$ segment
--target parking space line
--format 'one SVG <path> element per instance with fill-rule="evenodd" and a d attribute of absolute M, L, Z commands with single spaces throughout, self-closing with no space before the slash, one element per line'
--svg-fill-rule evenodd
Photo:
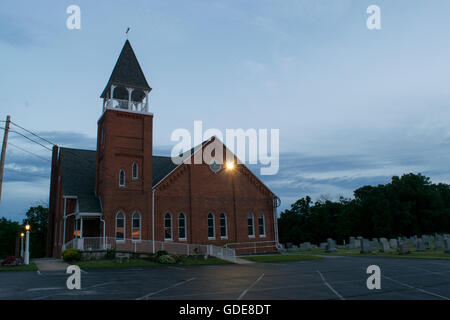
<path fill-rule="evenodd" d="M 325 285 L 342 300 L 345 300 L 345 298 L 341 295 L 327 282 L 322 274 L 318 269 L 317 272 L 320 276 Z"/>
<path fill-rule="evenodd" d="M 177 287 L 185 283 L 189 282 L 193 280 L 195 280 L 195 278 L 190 278 L 190 279 L 183 281 L 166 288 L 164 288 L 158 291 L 150 293 L 144 296 L 135 299 L 138 300 L 148 300 L 148 297 L 155 295 L 162 292 L 170 289 L 173 288 Z"/>
<path fill-rule="evenodd" d="M 426 290 L 415 287 L 399 281 L 386 276 L 381 276 L 391 281 L 399 284 L 408 288 L 417 290 L 423 293 L 433 296 L 438 297 L 445 300 L 450 300 L 450 298 L 431 292 L 430 292 Z"/>
<path fill-rule="evenodd" d="M 252 285 L 242 292 L 240 296 L 236 299 L 238 300 L 241 300 L 249 290 L 255 286 L 262 278 L 264 276 L 264 272 L 256 281 L 252 283 Z"/>

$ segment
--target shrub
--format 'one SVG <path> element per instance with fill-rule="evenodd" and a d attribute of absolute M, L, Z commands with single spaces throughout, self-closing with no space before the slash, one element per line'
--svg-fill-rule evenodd
<path fill-rule="evenodd" d="M 156 258 L 159 258 L 161 256 L 168 255 L 168 252 L 164 250 L 160 250 L 155 253 Z"/>
<path fill-rule="evenodd" d="M 111 260 L 115 259 L 116 255 L 116 254 L 115 250 L 111 249 L 108 249 L 106 252 L 105 258 Z"/>
<path fill-rule="evenodd" d="M 176 262 L 175 258 L 173 256 L 167 255 L 162 255 L 158 258 L 158 262 L 159 262 L 163 264 L 175 264 Z"/>
<path fill-rule="evenodd" d="M 62 252 L 62 256 L 64 260 L 64 261 L 68 262 L 77 261 L 81 260 L 81 254 L 78 250 L 74 249 L 67 249 Z"/>

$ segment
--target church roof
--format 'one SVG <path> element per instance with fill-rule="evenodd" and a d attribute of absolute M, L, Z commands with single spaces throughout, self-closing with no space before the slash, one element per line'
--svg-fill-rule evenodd
<path fill-rule="evenodd" d="M 111 85 L 120 85 L 118 86 L 137 88 L 144 90 L 151 90 L 150 86 L 149 86 L 129 41 L 126 40 L 109 80 L 106 86 L 101 95 L 101 98 L 105 98 Z"/>
<path fill-rule="evenodd" d="M 61 165 L 61 169 L 63 194 L 66 196 L 77 196 L 78 200 L 79 212 L 84 212 L 95 213 L 102 212 L 100 202 L 98 198 L 95 194 L 96 162 L 96 151 L 78 149 L 64 148 L 60 147 Z M 153 165 L 152 184 L 154 186 L 171 172 L 177 166 L 172 161 L 171 157 L 161 156 L 153 156 L 152 161 Z"/>

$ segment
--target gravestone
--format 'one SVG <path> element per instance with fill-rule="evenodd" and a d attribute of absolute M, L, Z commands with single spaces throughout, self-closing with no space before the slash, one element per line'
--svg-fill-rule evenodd
<path fill-rule="evenodd" d="M 422 240 L 425 250 L 429 250 L 430 248 L 430 238 L 428 237 L 423 238 L 422 236 Z"/>
<path fill-rule="evenodd" d="M 450 254 L 450 238 L 445 238 L 444 241 L 445 250 L 444 251 L 445 253 Z"/>
<path fill-rule="evenodd" d="M 406 241 L 402 242 L 401 241 L 398 245 L 397 252 L 401 255 L 410 253 L 409 246 L 408 242 Z"/>
<path fill-rule="evenodd" d="M 440 235 L 436 234 L 434 242 L 434 246 L 435 250 L 442 250 L 443 246 L 443 242 L 444 238 Z"/>
<path fill-rule="evenodd" d="M 381 244 L 379 243 L 377 238 L 373 238 L 371 242 L 372 246 L 372 248 L 379 248 L 377 247 Z"/>
<path fill-rule="evenodd" d="M 420 252 L 421 251 L 425 251 L 425 245 L 423 239 L 420 238 L 416 240 L 416 251 Z"/>
<path fill-rule="evenodd" d="M 327 252 L 334 252 L 336 251 L 335 242 L 333 239 L 329 238 L 328 240 L 327 238 L 326 251 Z"/>
<path fill-rule="evenodd" d="M 356 241 L 355 243 L 356 239 L 354 237 L 350 237 L 349 241 L 349 245 L 348 248 L 350 249 L 354 249 L 358 248 L 356 246 Z"/>
<path fill-rule="evenodd" d="M 361 249 L 360 253 L 364 254 L 365 253 L 371 253 L 372 251 L 372 246 L 371 242 L 367 239 L 362 239 L 361 244 Z"/>
<path fill-rule="evenodd" d="M 288 249 L 292 248 L 292 246 L 293 244 L 289 242 L 287 243 L 286 244 L 286 249 Z"/>
<path fill-rule="evenodd" d="M 382 252 L 387 253 L 391 251 L 388 241 L 386 238 L 382 238 L 380 239 L 381 247 L 380 252 Z"/>
<path fill-rule="evenodd" d="M 309 242 L 303 242 L 305 243 L 301 243 L 300 246 L 300 250 L 311 250 L 311 243 Z"/>
<path fill-rule="evenodd" d="M 327 245 L 327 243 L 325 242 L 321 243 L 320 244 L 320 249 L 325 249 Z"/>
<path fill-rule="evenodd" d="M 390 239 L 389 242 L 390 247 L 393 249 L 397 249 L 398 245 L 398 243 L 397 239 Z"/>

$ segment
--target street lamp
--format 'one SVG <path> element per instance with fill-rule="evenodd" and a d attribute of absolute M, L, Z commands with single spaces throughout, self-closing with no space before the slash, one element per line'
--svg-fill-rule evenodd
<path fill-rule="evenodd" d="M 29 263 L 29 240 L 30 226 L 28 223 L 25 227 L 26 233 L 26 237 L 25 252 L 24 261 L 25 265 L 28 265 Z"/>
<path fill-rule="evenodd" d="M 23 259 L 24 257 L 24 238 L 25 234 L 23 232 L 20 234 L 21 240 L 21 248 L 20 255 Z"/>

